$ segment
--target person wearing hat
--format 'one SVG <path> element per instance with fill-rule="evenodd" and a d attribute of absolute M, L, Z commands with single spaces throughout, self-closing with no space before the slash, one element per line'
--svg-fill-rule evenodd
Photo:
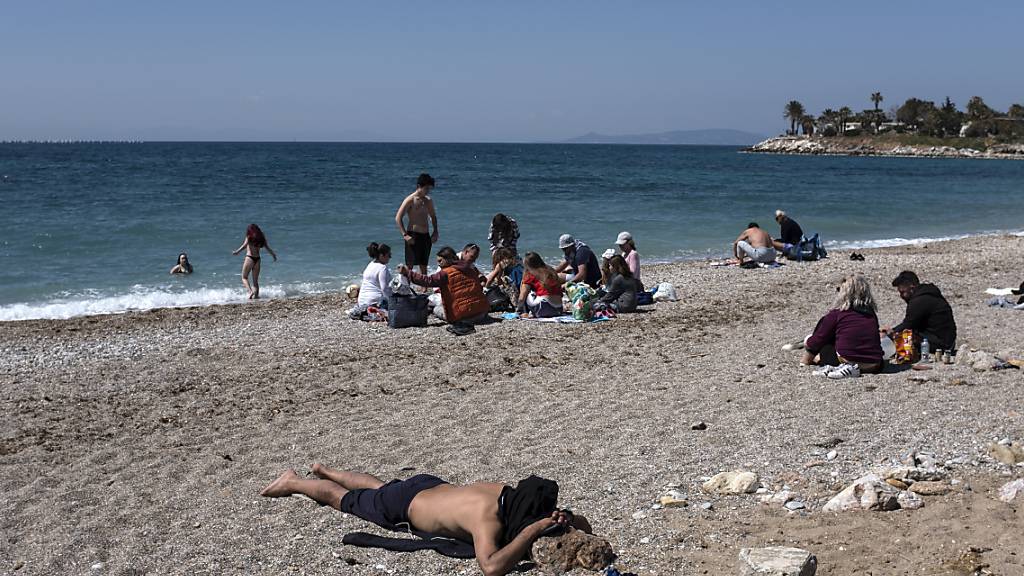
<path fill-rule="evenodd" d="M 775 220 L 780 226 L 780 234 L 779 238 L 773 240 L 773 245 L 775 249 L 787 255 L 791 253 L 794 246 L 799 247 L 803 239 L 803 231 L 799 224 L 788 216 L 782 209 L 775 211 Z"/>
<path fill-rule="evenodd" d="M 629 232 L 625 231 L 619 233 L 616 240 L 616 244 L 622 252 L 622 256 L 625 260 L 635 280 L 642 285 L 640 271 L 640 260 L 633 237 Z"/>
<path fill-rule="evenodd" d="M 584 282 L 595 289 L 599 286 L 601 279 L 601 270 L 596 256 L 586 243 L 576 240 L 571 234 L 562 234 L 559 239 L 559 247 L 562 251 L 565 258 L 556 270 L 564 282 Z M 565 273 L 566 269 L 571 270 L 571 274 Z"/>

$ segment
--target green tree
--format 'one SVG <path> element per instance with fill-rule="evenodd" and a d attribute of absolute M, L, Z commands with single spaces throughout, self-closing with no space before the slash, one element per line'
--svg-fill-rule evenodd
<path fill-rule="evenodd" d="M 1012 104 L 1009 108 L 1007 114 L 1011 118 L 1024 119 L 1024 105 L 1018 104 Z"/>
<path fill-rule="evenodd" d="M 947 96 L 941 108 L 939 109 L 940 115 L 939 123 L 944 136 L 958 136 L 963 122 L 963 116 L 951 99 Z"/>
<path fill-rule="evenodd" d="M 844 106 L 839 109 L 837 113 L 838 118 L 839 122 L 839 131 L 841 135 L 845 135 L 846 130 L 845 126 L 849 118 L 851 118 L 853 115 L 851 108 Z"/>
<path fill-rule="evenodd" d="M 989 107 L 980 96 L 974 96 L 969 101 L 966 108 L 968 118 L 973 121 L 989 119 L 998 115 L 996 111 Z"/>
<path fill-rule="evenodd" d="M 874 105 L 875 112 L 879 112 L 879 105 L 884 99 L 880 91 L 872 93 L 870 98 Z"/>
<path fill-rule="evenodd" d="M 936 108 L 934 102 L 921 100 L 916 98 L 910 98 L 896 110 L 896 120 L 913 127 L 920 125 L 927 112 Z"/>
<path fill-rule="evenodd" d="M 823 136 L 835 136 L 837 132 L 837 112 L 831 108 L 827 108 L 819 115 L 818 120 L 819 128 Z"/>
<path fill-rule="evenodd" d="M 784 118 L 790 119 L 791 127 L 789 133 L 792 134 L 796 134 L 796 128 L 797 124 L 805 114 L 805 108 L 799 101 L 793 100 L 785 105 Z"/>
<path fill-rule="evenodd" d="M 803 115 L 800 122 L 802 131 L 804 135 L 810 136 L 814 134 L 815 119 L 813 115 Z"/>

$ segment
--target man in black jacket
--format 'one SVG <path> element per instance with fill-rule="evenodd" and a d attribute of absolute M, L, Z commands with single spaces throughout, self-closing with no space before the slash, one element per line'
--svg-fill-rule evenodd
<path fill-rule="evenodd" d="M 911 271 L 903 271 L 891 283 L 899 291 L 900 297 L 908 303 L 904 320 L 896 326 L 882 329 L 883 334 L 892 335 L 907 329 L 913 330 L 915 344 L 919 345 L 924 338 L 928 338 L 931 350 L 955 350 L 957 332 L 952 310 L 949 304 L 934 284 L 921 284 L 916 274 Z"/>

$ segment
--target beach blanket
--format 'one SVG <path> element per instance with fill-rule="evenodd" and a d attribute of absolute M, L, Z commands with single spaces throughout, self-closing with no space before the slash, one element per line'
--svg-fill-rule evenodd
<path fill-rule="evenodd" d="M 589 320 L 580 320 L 576 319 L 571 315 L 566 315 L 548 318 L 521 318 L 517 313 L 506 313 L 501 316 L 505 320 L 522 320 L 546 323 L 569 324 L 596 323 L 611 320 L 611 318 L 603 317 L 594 317 Z"/>

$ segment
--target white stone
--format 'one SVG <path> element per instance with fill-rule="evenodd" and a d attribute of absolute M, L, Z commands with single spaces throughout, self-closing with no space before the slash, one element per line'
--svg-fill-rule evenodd
<path fill-rule="evenodd" d="M 856 480 L 827 502 L 821 509 L 825 512 L 839 512 L 855 509 L 888 511 L 898 509 L 900 505 L 897 498 L 898 490 L 886 483 L 875 474 L 870 474 Z"/>
<path fill-rule="evenodd" d="M 769 547 L 765 548 L 742 548 L 739 554 L 739 576 L 812 576 L 816 573 L 817 563 L 816 557 L 806 550 L 788 547 Z"/>
<path fill-rule="evenodd" d="M 1021 478 L 1007 483 L 1002 486 L 999 491 L 999 499 L 1004 502 L 1010 502 L 1016 498 L 1018 494 L 1024 494 L 1024 478 Z"/>
<path fill-rule="evenodd" d="M 733 471 L 718 473 L 702 485 L 703 490 L 710 493 L 725 494 L 738 494 L 751 493 L 755 492 L 758 486 L 758 477 L 755 473 L 747 471 Z"/>
<path fill-rule="evenodd" d="M 901 509 L 913 510 L 918 509 L 924 506 L 924 502 L 918 494 L 908 491 L 900 491 L 897 497 L 897 501 Z"/>

